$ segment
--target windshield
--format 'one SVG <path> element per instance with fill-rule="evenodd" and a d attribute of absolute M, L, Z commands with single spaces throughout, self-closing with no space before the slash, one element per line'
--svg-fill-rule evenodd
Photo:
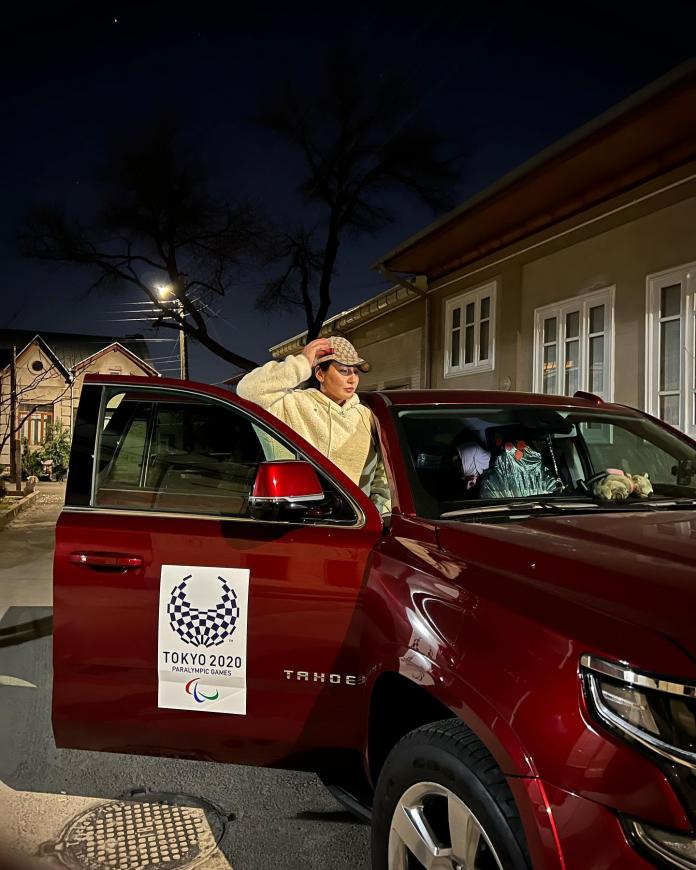
<path fill-rule="evenodd" d="M 603 410 L 510 405 L 500 406 L 415 407 L 394 409 L 409 469 L 416 508 L 419 515 L 432 518 L 469 509 L 516 504 L 521 500 L 543 499 L 545 505 L 562 504 L 578 507 L 581 502 L 596 510 L 591 478 L 608 469 L 649 476 L 653 491 L 645 506 L 658 504 L 661 499 L 696 499 L 696 451 L 690 443 L 639 414 L 624 414 Z"/>

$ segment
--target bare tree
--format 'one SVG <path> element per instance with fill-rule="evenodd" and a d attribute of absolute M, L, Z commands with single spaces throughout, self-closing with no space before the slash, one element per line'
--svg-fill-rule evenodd
<path fill-rule="evenodd" d="M 444 156 L 445 141 L 427 122 L 419 118 L 417 102 L 404 81 L 394 76 L 371 82 L 339 53 L 328 65 L 321 89 L 311 97 L 301 93 L 289 85 L 257 119 L 301 153 L 306 171 L 298 188 L 306 206 L 318 206 L 319 218 L 311 229 L 305 225 L 287 234 L 279 250 L 284 263 L 283 271 L 267 285 L 255 304 L 265 310 L 300 305 L 305 311 L 309 341 L 318 336 L 331 304 L 331 288 L 340 246 L 346 234 L 373 234 L 395 219 L 393 199 L 406 194 L 437 211 L 452 207 L 454 185 L 459 175 L 455 161 Z"/>
<path fill-rule="evenodd" d="M 34 400 L 32 394 L 35 390 L 41 386 L 42 382 L 51 378 L 60 370 L 53 364 L 36 375 L 30 382 L 17 387 L 15 394 L 16 407 L 18 410 L 21 404 L 28 405 L 28 409 L 16 415 L 15 425 L 12 427 L 12 416 L 11 412 L 12 398 L 10 392 L 6 396 L 0 389 L 0 455 L 9 441 L 21 430 L 24 424 L 35 412 L 43 402 Z M 49 402 L 53 405 L 70 390 L 72 382 L 68 381 L 58 395 L 51 395 Z"/>
<path fill-rule="evenodd" d="M 260 310 L 271 311 L 277 308 L 288 308 L 298 305 L 303 306 L 308 327 L 314 322 L 313 283 L 316 275 L 321 272 L 323 261 L 322 252 L 314 248 L 312 234 L 304 226 L 299 226 L 294 231 L 277 236 L 276 258 L 284 262 L 283 271 L 265 285 L 264 289 L 257 299 L 256 306 Z"/>
<path fill-rule="evenodd" d="M 110 283 L 136 286 L 154 306 L 153 325 L 185 332 L 217 355 L 240 368 L 249 370 L 257 364 L 220 344 L 207 331 L 207 314 L 211 300 L 227 293 L 249 264 L 265 252 L 270 230 L 249 203 L 229 204 L 210 194 L 204 164 L 191 148 L 183 145 L 175 123 L 161 119 L 131 139 L 115 145 L 100 174 L 101 206 L 88 229 L 55 208 L 41 206 L 27 215 L 19 233 L 24 255 L 46 262 L 79 264 L 90 268 L 96 276 L 91 288 L 98 288 Z M 157 284 L 167 287 L 166 300 L 158 291 Z"/>

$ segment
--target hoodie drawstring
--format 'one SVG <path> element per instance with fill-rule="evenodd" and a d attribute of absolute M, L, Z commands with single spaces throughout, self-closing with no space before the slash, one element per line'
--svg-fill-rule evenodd
<path fill-rule="evenodd" d="M 332 419 L 331 406 L 329 403 L 328 407 L 329 419 L 329 434 L 327 452 L 327 458 L 331 459 L 330 458 L 331 449 L 332 433 Z"/>

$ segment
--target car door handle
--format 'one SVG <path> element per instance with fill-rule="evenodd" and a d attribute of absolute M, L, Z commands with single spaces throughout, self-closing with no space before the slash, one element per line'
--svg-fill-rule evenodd
<path fill-rule="evenodd" d="M 127 570 L 136 569 L 143 566 L 143 561 L 142 557 L 128 554 L 104 552 L 74 552 L 69 555 L 69 562 L 82 565 L 92 568 Z"/>

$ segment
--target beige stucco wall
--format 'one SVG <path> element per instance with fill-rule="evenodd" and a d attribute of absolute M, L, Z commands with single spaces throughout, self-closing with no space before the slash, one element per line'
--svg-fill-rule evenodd
<path fill-rule="evenodd" d="M 518 389 L 532 389 L 534 312 L 536 308 L 611 286 L 615 286 L 614 400 L 643 408 L 644 402 L 645 366 L 646 278 L 650 274 L 696 261 L 696 198 L 690 198 L 628 222 L 528 263 L 522 267 L 522 290 L 520 312 L 520 340 L 517 361 Z"/>
<path fill-rule="evenodd" d="M 17 359 L 17 379 L 20 403 L 53 404 L 54 420 L 60 420 L 66 428 L 72 429 L 73 412 L 77 407 L 84 377 L 88 373 L 108 374 L 117 370 L 119 374 L 139 375 L 150 374 L 144 368 L 117 347 L 97 357 L 84 366 L 78 367 L 72 386 L 67 383 L 64 376 L 36 343 L 32 343 L 20 353 Z M 9 420 L 10 373 L 8 368 L 1 373 L 0 438 L 9 430 Z M 0 455 L 0 465 L 9 465 L 10 459 L 9 441 L 4 446 Z M 39 358 L 44 365 L 44 373 L 34 373 L 31 369 L 31 363 Z M 33 382 L 35 387 L 27 391 Z"/>
<path fill-rule="evenodd" d="M 518 389 L 516 368 L 517 346 L 519 338 L 519 322 L 521 271 L 519 264 L 513 261 L 502 267 L 491 266 L 469 277 L 449 276 L 435 284 L 431 298 L 431 334 L 432 338 L 431 357 L 431 384 L 433 388 L 446 389 Z M 446 333 L 445 314 L 447 301 L 492 282 L 496 283 L 494 370 L 452 376 L 445 376 Z"/>
<path fill-rule="evenodd" d="M 646 276 L 696 260 L 696 200 L 692 186 L 681 186 L 654 198 L 641 200 L 634 208 L 623 210 L 583 227 L 529 250 L 503 251 L 491 264 L 481 261 L 432 282 L 430 299 L 432 324 L 432 386 L 436 388 L 529 390 L 533 389 L 534 309 L 615 285 L 615 336 L 614 399 L 640 407 L 644 406 L 645 358 Z M 497 286 L 495 370 L 452 377 L 444 377 L 445 343 L 445 308 L 447 300 L 495 280 Z"/>
<path fill-rule="evenodd" d="M 53 362 L 37 344 L 31 344 L 17 356 L 17 380 L 18 402 L 22 404 L 54 404 L 54 419 L 60 419 L 66 426 L 70 426 L 70 388 L 63 373 L 56 368 Z M 1 373 L 2 385 L 2 397 L 0 409 L 0 440 L 9 432 L 10 420 L 10 371 L 8 367 Z M 7 441 L 0 454 L 0 465 L 10 464 L 10 445 Z M 31 364 L 40 360 L 44 367 L 42 372 L 32 372 Z M 58 398 L 67 390 L 62 401 Z"/>
<path fill-rule="evenodd" d="M 107 374 L 112 373 L 141 376 L 151 373 L 122 351 L 117 348 L 105 353 L 90 362 L 85 366 L 76 366 L 75 389 L 78 396 L 86 374 L 91 373 Z"/>
<path fill-rule="evenodd" d="M 361 375 L 361 389 L 383 389 L 405 384 L 415 389 L 421 387 L 423 303 L 420 299 L 416 300 L 348 332 L 347 336 L 363 357 L 372 364 L 371 372 Z"/>

